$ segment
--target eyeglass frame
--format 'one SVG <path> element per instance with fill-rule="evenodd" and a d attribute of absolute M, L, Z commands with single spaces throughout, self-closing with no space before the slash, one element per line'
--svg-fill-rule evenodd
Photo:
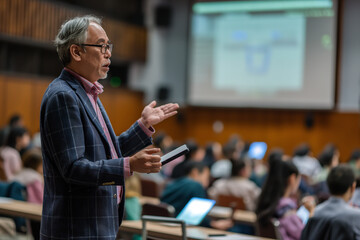
<path fill-rule="evenodd" d="M 107 43 L 109 44 L 80 44 L 80 46 L 85 46 L 96 47 L 100 47 L 101 49 L 101 53 L 105 54 L 107 50 L 109 50 L 111 54 L 113 48 L 113 44 L 111 43 Z M 105 49 L 104 53 L 103 50 L 103 49 Z"/>

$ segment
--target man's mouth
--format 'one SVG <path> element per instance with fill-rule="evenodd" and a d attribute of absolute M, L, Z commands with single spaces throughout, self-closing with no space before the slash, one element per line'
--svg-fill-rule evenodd
<path fill-rule="evenodd" d="M 112 62 L 107 62 L 109 63 L 105 63 L 105 64 L 101 66 L 104 67 L 109 68 L 109 67 L 111 63 Z"/>

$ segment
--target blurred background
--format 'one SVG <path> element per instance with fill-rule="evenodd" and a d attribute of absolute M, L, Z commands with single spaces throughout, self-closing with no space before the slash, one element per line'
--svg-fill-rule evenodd
<path fill-rule="evenodd" d="M 355 0 L 273 1 L 236 1 L 144 0 L 0 0 L 0 126 L 5 126 L 13 114 L 20 114 L 31 135 L 39 131 L 39 115 L 42 96 L 48 85 L 60 73 L 62 66 L 52 43 L 60 26 L 65 20 L 78 15 L 93 14 L 102 17 L 104 27 L 114 46 L 108 78 L 100 81 L 106 88 L 100 97 L 118 135 L 139 118 L 144 105 L 155 99 L 160 103 L 177 102 L 181 105 L 179 114 L 156 127 L 157 131 L 165 132 L 178 142 L 192 138 L 202 145 L 214 140 L 224 144 L 234 133 L 249 142 L 260 141 L 266 142 L 269 148 L 280 147 L 290 156 L 297 145 L 307 142 L 316 156 L 329 141 L 341 150 L 343 160 L 347 160 L 353 150 L 360 147 L 360 27 L 360 1 Z"/>

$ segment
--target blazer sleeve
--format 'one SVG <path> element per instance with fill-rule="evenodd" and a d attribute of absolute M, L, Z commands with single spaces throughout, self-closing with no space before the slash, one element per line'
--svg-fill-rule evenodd
<path fill-rule="evenodd" d="M 121 134 L 118 138 L 118 142 L 120 146 L 121 152 L 123 156 L 131 156 L 139 151 L 144 148 L 152 144 L 152 138 L 147 135 L 142 129 L 137 121 L 129 128 L 129 129 Z"/>
<path fill-rule="evenodd" d="M 83 121 L 86 121 L 80 113 L 80 101 L 74 92 L 69 91 L 67 92 L 63 91 L 55 94 L 48 98 L 45 108 L 45 113 L 42 121 L 47 153 L 66 182 L 71 183 L 97 186 L 106 184 L 119 185 L 124 185 L 123 158 L 115 159 L 102 159 L 98 159 L 90 160 L 85 157 L 85 139 Z M 91 139 L 86 140 L 91 141 Z"/>

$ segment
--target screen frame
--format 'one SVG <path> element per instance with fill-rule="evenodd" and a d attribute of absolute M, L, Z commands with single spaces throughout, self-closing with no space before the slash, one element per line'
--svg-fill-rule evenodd
<path fill-rule="evenodd" d="M 306 110 L 329 111 L 335 110 L 337 106 L 338 96 L 339 77 L 340 61 L 339 57 L 340 51 L 340 43 L 341 24 L 340 24 L 342 16 L 341 11 L 342 5 L 339 0 L 332 0 L 333 4 L 334 14 L 334 23 L 333 27 L 334 35 L 334 44 L 333 57 L 331 65 L 332 72 L 331 70 L 332 81 L 330 93 L 332 99 L 328 106 L 315 106 L 317 105 L 309 106 L 285 106 L 281 105 L 277 106 L 271 104 L 269 105 L 262 103 L 258 105 L 254 105 L 246 103 L 242 104 L 236 103 L 235 102 L 227 104 L 201 103 L 192 101 L 190 97 L 191 80 L 190 65 L 191 59 L 192 37 L 191 30 L 192 32 L 193 9 L 193 4 L 201 2 L 219 2 L 222 0 L 191 0 L 189 6 L 189 11 L 187 23 L 187 40 L 186 59 L 187 59 L 185 68 L 186 72 L 185 91 L 185 102 L 187 106 L 194 107 L 216 108 L 237 109 L 265 109 L 272 110 L 270 109 L 279 110 Z M 231 0 L 223 0 L 223 3 L 227 1 L 231 2 Z M 239 1 L 250 1 L 248 0 L 236 0 Z"/>

